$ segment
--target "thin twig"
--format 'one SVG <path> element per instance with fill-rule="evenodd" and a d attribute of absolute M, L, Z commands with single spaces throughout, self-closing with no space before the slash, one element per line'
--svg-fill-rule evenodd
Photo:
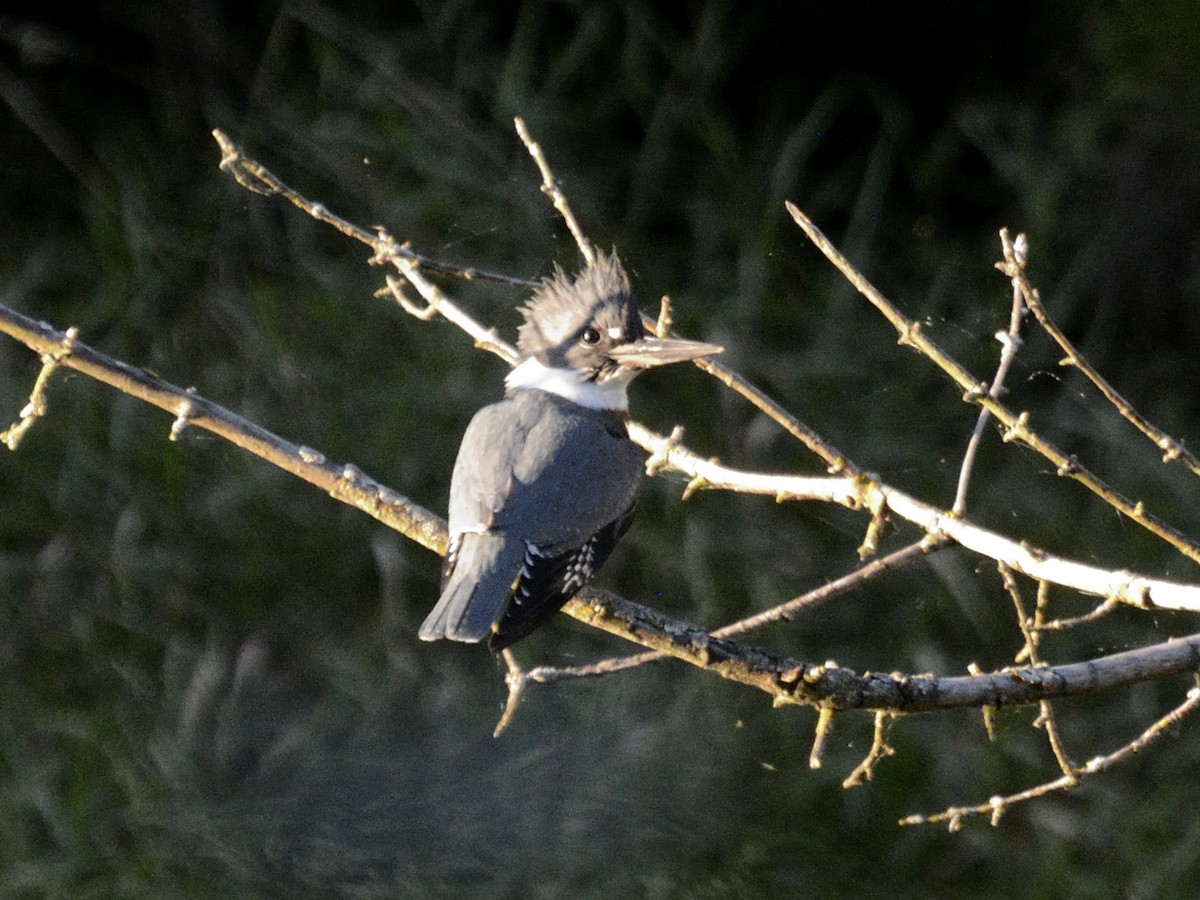
<path fill-rule="evenodd" d="M 46 413 L 47 407 L 46 392 L 51 377 L 62 361 L 73 352 L 75 342 L 78 336 L 78 329 L 73 326 L 66 329 L 59 347 L 41 354 L 42 366 L 31 390 L 28 401 L 20 413 L 18 421 L 0 434 L 0 441 L 11 451 L 17 450 L 23 438 L 36 421 Z"/>
<path fill-rule="evenodd" d="M 220 129 L 214 129 L 212 133 L 222 152 L 219 167 L 230 174 L 241 186 L 254 193 L 267 196 L 277 196 L 286 200 L 312 217 L 333 227 L 343 234 L 372 248 L 376 255 L 380 255 L 379 235 L 358 226 L 331 212 L 324 204 L 308 199 L 287 185 L 260 163 L 251 158 Z M 457 266 L 428 258 L 403 245 L 391 244 L 385 248 L 385 255 L 399 255 L 409 259 L 427 271 L 471 281 L 487 281 L 528 289 L 537 287 L 540 283 L 467 266 Z"/>
<path fill-rule="evenodd" d="M 1079 616 L 1049 620 L 1045 621 L 1039 626 L 1039 630 L 1050 631 L 1062 631 L 1092 623 L 1112 613 L 1121 605 L 1115 597 L 1108 597 L 1089 612 Z"/>
<path fill-rule="evenodd" d="M 493 733 L 493 737 L 500 737 L 512 723 L 529 679 L 527 673 L 523 671 L 511 649 L 506 648 L 500 652 L 506 665 L 505 681 L 508 692 L 505 707 Z"/>
<path fill-rule="evenodd" d="M 563 192 L 546 159 L 539 144 L 530 135 L 522 118 L 518 116 L 513 119 L 517 133 L 536 164 L 543 178 L 541 189 L 551 200 L 554 207 L 560 214 L 572 235 L 588 267 L 595 264 L 595 251 L 580 227 Z"/>
<path fill-rule="evenodd" d="M 823 460 L 830 474 L 843 474 L 856 478 L 863 474 L 862 470 L 826 439 L 786 410 L 779 404 L 734 371 L 707 356 L 694 360 L 695 366 L 718 380 L 721 384 L 739 394 L 764 413 Z"/>
<path fill-rule="evenodd" d="M 818 717 L 814 730 L 814 738 L 809 757 L 809 767 L 814 770 L 822 768 L 825 744 L 832 728 L 836 713 L 832 708 L 822 707 L 818 711 Z"/>
<path fill-rule="evenodd" d="M 880 711 L 875 714 L 872 745 L 866 756 L 843 781 L 842 788 L 847 789 L 859 786 L 873 779 L 875 768 L 882 759 L 894 755 L 896 751 L 887 743 L 887 733 L 891 724 L 897 717 L 888 712 Z"/>
<path fill-rule="evenodd" d="M 1014 604 L 1019 625 L 1024 641 L 1024 646 L 1014 659 L 1018 664 L 1025 661 L 1035 666 L 1044 666 L 1037 649 L 1041 633 L 1037 628 L 1037 620 L 1027 615 L 1019 586 L 1011 569 L 1001 562 L 998 566 L 1004 586 Z M 1058 728 L 1052 705 L 1049 700 L 1041 700 L 1039 715 L 1033 725 L 1044 730 L 1053 754 L 1064 776 L 1074 778 L 1075 768 L 1068 758 Z"/>
<path fill-rule="evenodd" d="M 989 396 L 998 400 L 1005 391 L 1004 384 L 1009 370 L 1021 345 L 1020 328 L 1025 315 L 1025 308 L 1021 290 L 1014 275 L 1012 279 L 1012 302 L 1008 330 L 997 332 L 995 336 L 1001 347 L 997 368 L 988 391 Z M 981 408 L 962 462 L 952 511 L 959 515 L 965 512 L 970 481 L 979 449 L 991 412 L 986 408 Z M 1008 243 L 1006 231 L 1002 230 L 1001 235 L 1006 259 L 1010 257 L 1023 269 L 1027 256 L 1025 235 L 1018 236 L 1016 248 Z"/>
<path fill-rule="evenodd" d="M 1156 721 L 1135 739 L 1109 754 L 1093 758 L 1081 768 L 1073 770 L 1070 774 L 1006 796 L 996 795 L 984 803 L 971 806 L 956 806 L 932 815 L 912 814 L 900 820 L 902 826 L 946 823 L 952 833 L 960 830 L 966 818 L 979 815 L 988 815 L 993 826 L 998 825 L 1002 816 L 1013 806 L 1055 792 L 1070 790 L 1086 779 L 1109 769 L 1143 751 L 1177 727 L 1184 718 L 1200 707 L 1200 686 L 1195 686 L 1188 691 L 1185 701 Z"/>
<path fill-rule="evenodd" d="M 1059 365 L 1075 367 L 1088 379 L 1121 416 L 1133 425 L 1163 453 L 1162 462 L 1180 461 L 1195 475 L 1200 475 L 1200 460 L 1185 448 L 1182 442 L 1164 432 L 1139 413 L 1099 372 L 1078 350 L 1048 314 L 1037 290 L 1030 285 L 1022 267 L 1015 264 L 1006 245 L 1005 262 L 996 265 L 1013 278 L 1014 285 L 1021 291 L 1025 303 L 1043 329 L 1066 354 Z M 1002 240 L 1008 241 L 1007 230 L 1001 230 Z"/>
<path fill-rule="evenodd" d="M 857 271 L 805 214 L 789 201 L 786 208 L 796 223 L 843 275 L 898 330 L 900 344 L 917 350 L 951 378 L 964 391 L 963 400 L 987 409 L 1006 428 L 1004 439 L 1019 441 L 1034 450 L 1055 465 L 1057 474 L 1077 481 L 1109 505 L 1171 545 L 1194 562 L 1200 562 L 1200 545 L 1146 510 L 1143 502 L 1130 501 L 1081 465 L 1077 459 L 1064 453 L 1029 427 L 1029 413 L 1015 414 L 988 393 L 985 386 L 925 335 L 920 325 L 905 316 Z"/>
<path fill-rule="evenodd" d="M 856 589 L 886 573 L 896 570 L 944 545 L 945 541 L 923 539 L 856 568 L 845 575 L 784 603 L 721 627 L 712 632 L 713 637 L 728 638 L 739 636 L 766 625 L 784 621 L 791 621 L 835 598 Z M 585 666 L 569 667 L 540 666 L 528 672 L 529 680 L 541 683 L 551 683 L 563 680 L 604 676 L 671 658 L 667 653 L 650 651 L 624 657 L 605 659 Z"/>

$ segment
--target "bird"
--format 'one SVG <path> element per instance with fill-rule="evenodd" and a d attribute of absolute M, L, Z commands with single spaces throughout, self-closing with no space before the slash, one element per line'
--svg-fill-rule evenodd
<path fill-rule="evenodd" d="M 520 310 L 524 321 L 518 331 L 518 363 L 506 377 L 504 398 L 477 411 L 464 433 L 453 470 L 449 496 L 449 546 L 441 571 L 439 599 L 417 632 L 421 640 L 487 641 L 491 652 L 500 652 L 536 629 L 594 577 L 631 524 L 639 493 L 645 458 L 628 435 L 628 384 L 645 369 L 720 353 L 724 348 L 704 342 L 651 336 L 646 332 L 626 272 L 615 251 L 595 254 L 591 263 L 572 278 L 558 265 Z"/>

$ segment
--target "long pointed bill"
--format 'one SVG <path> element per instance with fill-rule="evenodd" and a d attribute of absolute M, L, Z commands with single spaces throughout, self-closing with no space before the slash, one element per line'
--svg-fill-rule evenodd
<path fill-rule="evenodd" d="M 702 342 L 678 339 L 664 339 L 653 337 L 644 337 L 632 343 L 612 348 L 609 355 L 623 367 L 631 370 L 648 368 L 673 363 L 692 360 L 701 357 L 721 353 L 725 349 L 721 346 Z"/>

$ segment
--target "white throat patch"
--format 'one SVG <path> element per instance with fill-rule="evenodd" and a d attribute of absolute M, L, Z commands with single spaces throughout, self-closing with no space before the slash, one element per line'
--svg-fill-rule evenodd
<path fill-rule="evenodd" d="M 626 388 L 629 378 L 616 378 L 603 384 L 582 380 L 574 369 L 548 367 L 531 357 L 513 369 L 505 378 L 506 387 L 510 390 L 533 388 L 555 394 L 587 408 L 614 411 L 628 411 L 628 402 Z"/>

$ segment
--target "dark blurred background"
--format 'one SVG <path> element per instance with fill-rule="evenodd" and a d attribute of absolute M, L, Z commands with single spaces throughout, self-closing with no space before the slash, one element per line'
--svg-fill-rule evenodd
<path fill-rule="evenodd" d="M 1034 281 L 1066 331 L 1143 411 L 1181 439 L 1195 438 L 1200 283 L 1200 17 L 1190 2 L 678 4 L 580 2 L 340 4 L 103 3 L 0 12 L 0 301 L 201 394 L 441 511 L 458 436 L 474 409 L 499 395 L 504 367 L 444 323 L 421 324 L 372 294 L 383 282 L 362 247 L 224 176 L 210 131 L 218 126 L 296 187 L 364 227 L 380 224 L 434 258 L 535 278 L 578 258 L 511 126 L 520 113 L 545 148 L 593 240 L 620 249 L 649 311 L 669 292 L 683 334 L 726 344 L 728 361 L 871 471 L 931 502 L 949 505 L 972 414 L 953 389 L 846 286 L 785 216 L 784 198 L 806 210 L 872 280 L 980 377 L 989 377 L 1009 308 L 1009 285 L 993 268 L 1001 225 L 1029 233 Z M 51 412 L 0 467 L 0 895 L 7 897 L 859 896 L 1191 897 L 1200 874 L 1196 737 L 1191 728 L 1103 779 L 961 831 L 897 828 L 896 819 L 1021 788 L 1057 774 L 1031 710 L 1005 711 L 990 745 L 976 713 L 904 719 L 873 784 L 845 792 L 839 782 L 870 746 L 870 716 L 839 718 L 822 771 L 806 766 L 814 716 L 676 664 L 531 691 L 509 734 L 490 737 L 504 697 L 500 670 L 481 648 L 419 644 L 413 630 L 434 600 L 438 560 L 364 516 L 197 430 L 169 444 L 170 417 L 81 377 L 62 373 L 51 387 Z M 796 595 L 852 568 L 865 520 L 843 511 L 704 492 L 681 505 L 678 479 L 648 483 L 639 520 L 600 582 L 670 614 L 712 627 Z M 951 551 L 755 641 L 781 652 L 868 669 L 954 673 L 1006 664 L 1021 642 L 991 563 Z M 978 466 L 970 514 L 980 522 L 1081 560 L 1190 581 L 1193 568 L 992 431 Z M 1194 482 L 1164 467 L 1031 330 L 1008 395 L 1053 441 L 1194 534 Z M 634 413 L 660 432 L 683 423 L 692 448 L 738 466 L 817 474 L 821 467 L 795 443 L 695 369 L 639 381 Z M 1061 728 L 1077 763 L 1122 744 L 1183 697 L 1185 679 L 1060 706 Z M 1074 660 L 1197 630 L 1191 618 L 1128 613 L 1045 643 L 1048 658 Z M 518 648 L 526 664 L 575 665 L 625 648 L 562 617 Z M 32 353 L 0 338 L 0 420 L 16 419 L 39 367 Z M 494 286 L 446 283 L 464 306 L 511 337 L 521 294 Z M 1055 613 L 1083 613 L 1091 602 L 1054 590 Z"/>

